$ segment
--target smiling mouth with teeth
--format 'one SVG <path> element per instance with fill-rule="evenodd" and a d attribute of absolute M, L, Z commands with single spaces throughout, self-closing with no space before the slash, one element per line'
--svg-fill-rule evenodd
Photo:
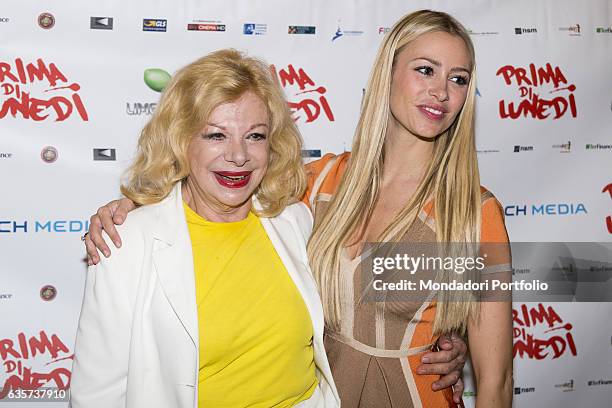
<path fill-rule="evenodd" d="M 234 172 L 224 171 L 219 172 L 213 172 L 218 182 L 223 186 L 229 188 L 240 188 L 246 186 L 250 181 L 251 171 Z"/>
<path fill-rule="evenodd" d="M 233 181 L 237 181 L 242 180 L 247 177 L 245 176 L 227 176 L 220 174 L 219 175 L 224 178 Z"/>
<path fill-rule="evenodd" d="M 427 111 L 437 115 L 441 115 L 442 113 L 443 112 L 432 108 L 426 107 L 424 107 L 425 111 L 426 109 Z"/>

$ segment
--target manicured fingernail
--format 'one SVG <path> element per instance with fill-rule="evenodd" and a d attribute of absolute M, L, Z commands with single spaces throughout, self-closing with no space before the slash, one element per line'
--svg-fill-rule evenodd
<path fill-rule="evenodd" d="M 118 248 L 122 247 L 121 246 L 121 242 L 117 241 L 114 241 L 115 246 Z"/>
<path fill-rule="evenodd" d="M 420 374 L 425 374 L 425 370 L 421 367 L 418 367 L 417 369 L 417 373 Z"/>
<path fill-rule="evenodd" d="M 103 252 L 103 253 L 106 258 L 108 258 L 110 256 L 110 252 L 106 251 Z"/>
<path fill-rule="evenodd" d="M 438 390 L 439 386 L 440 385 L 436 382 L 435 381 L 432 385 L 432 387 L 434 390 Z"/>
<path fill-rule="evenodd" d="M 430 357 L 426 356 L 423 356 L 422 358 L 422 362 L 425 363 L 429 363 L 430 361 Z"/>

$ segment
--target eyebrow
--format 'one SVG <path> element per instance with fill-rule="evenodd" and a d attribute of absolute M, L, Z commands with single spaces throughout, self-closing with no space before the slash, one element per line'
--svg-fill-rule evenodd
<path fill-rule="evenodd" d="M 411 62 L 420 59 L 425 60 L 438 67 L 442 65 L 439 61 L 426 57 L 418 57 L 413 59 L 412 58 Z M 470 72 L 467 68 L 461 67 L 454 67 L 450 69 L 450 72 L 459 71 L 463 71 L 469 74 L 470 74 Z"/>
<path fill-rule="evenodd" d="M 253 125 L 246 131 L 249 131 L 262 126 L 268 128 L 269 126 L 265 123 L 258 123 Z M 226 130 L 227 129 L 223 126 L 216 124 L 212 122 L 208 122 L 208 125 L 214 127 L 224 130 Z"/>

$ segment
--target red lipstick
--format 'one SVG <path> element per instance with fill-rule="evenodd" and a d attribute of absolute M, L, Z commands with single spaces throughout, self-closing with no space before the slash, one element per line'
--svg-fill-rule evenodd
<path fill-rule="evenodd" d="M 224 187 L 229 188 L 241 188 L 245 186 L 249 183 L 252 172 L 250 171 L 233 172 L 231 171 L 216 171 L 213 172 L 218 183 Z"/>

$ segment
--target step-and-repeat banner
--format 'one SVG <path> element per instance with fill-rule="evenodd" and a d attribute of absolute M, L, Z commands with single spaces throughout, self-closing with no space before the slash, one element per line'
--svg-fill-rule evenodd
<path fill-rule="evenodd" d="M 65 389 L 69 384 L 75 334 L 82 298 L 86 266 L 80 236 L 88 229 L 88 217 L 99 205 L 117 197 L 120 175 L 132 158 L 139 131 L 152 114 L 160 95 L 160 79 L 204 54 L 220 48 L 233 47 L 264 58 L 278 76 L 305 141 L 304 157 L 315 158 L 327 153 L 349 150 L 368 73 L 380 40 L 399 17 L 416 9 L 429 8 L 450 12 L 470 30 L 477 53 L 477 140 L 482 181 L 502 201 L 511 240 L 529 242 L 611 242 L 612 234 L 612 5 L 609 0 L 487 1 L 359 1 L 234 0 L 214 1 L 42 1 L 2 0 L 0 10 L 0 402 L 20 398 L 14 390 Z M 609 407 L 612 396 L 612 305 L 608 303 L 514 303 L 514 394 L 516 407 Z M 475 390 L 467 371 L 464 399 L 473 406 Z M 517 266 L 514 277 L 528 272 Z"/>

